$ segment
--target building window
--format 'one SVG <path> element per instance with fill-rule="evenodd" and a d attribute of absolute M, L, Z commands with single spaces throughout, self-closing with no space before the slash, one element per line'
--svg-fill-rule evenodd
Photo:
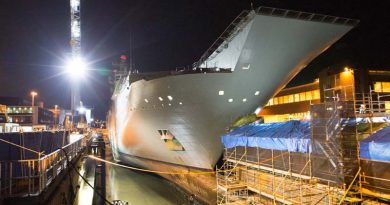
<path fill-rule="evenodd" d="M 290 103 L 293 103 L 294 101 L 294 95 L 289 95 L 288 98 Z"/>
<path fill-rule="evenodd" d="M 305 99 L 308 100 L 312 100 L 312 96 L 310 91 L 306 92 L 305 93 Z"/>
<path fill-rule="evenodd" d="M 288 96 L 283 96 L 283 99 L 284 103 L 290 103 L 289 98 Z"/>
<path fill-rule="evenodd" d="M 276 97 L 272 98 L 268 101 L 266 106 L 270 106 L 274 105 L 291 103 L 298 102 L 321 99 L 320 98 L 320 91 L 318 90 L 312 90 L 314 91 L 310 91 L 293 94 Z"/>
<path fill-rule="evenodd" d="M 294 102 L 299 102 L 300 101 L 299 98 L 299 94 L 294 94 Z"/>
<path fill-rule="evenodd" d="M 279 104 L 284 104 L 283 97 L 278 97 Z"/>
<path fill-rule="evenodd" d="M 300 96 L 300 101 L 305 101 L 306 100 L 305 97 L 305 93 L 301 93 L 299 94 Z"/>
<path fill-rule="evenodd" d="M 390 82 L 375 82 L 374 85 L 374 91 L 377 92 L 390 92 Z"/>

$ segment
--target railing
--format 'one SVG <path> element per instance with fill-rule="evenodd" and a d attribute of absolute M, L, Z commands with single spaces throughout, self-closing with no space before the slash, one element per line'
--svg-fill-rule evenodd
<path fill-rule="evenodd" d="M 78 156 L 86 145 L 86 139 L 83 137 L 76 141 L 63 147 L 64 151 L 58 150 L 42 157 L 38 159 L 4 161 L 0 161 L 0 197 L 17 197 L 34 196 L 38 195 L 48 187 L 58 175 L 68 167 L 68 161 L 70 162 Z M 68 158 L 68 160 L 65 154 L 66 151 Z"/>
<path fill-rule="evenodd" d="M 351 183 L 349 185 L 347 189 L 344 193 L 339 203 L 337 204 L 341 205 L 344 201 L 347 196 L 348 193 L 352 187 L 354 185 L 355 181 L 360 174 L 361 168 L 360 166 L 359 168 Z"/>
<path fill-rule="evenodd" d="M 246 21 L 250 11 L 245 10 L 241 12 L 233 21 L 222 33 L 217 39 L 217 40 L 213 42 L 213 43 L 206 51 L 201 57 L 198 61 L 193 64 L 193 68 L 196 68 L 200 66 L 203 62 L 207 60 L 207 58 L 211 55 L 222 45 L 225 40 L 231 36 L 231 35 L 236 29 L 239 26 L 244 22 Z"/>
<path fill-rule="evenodd" d="M 268 7 L 260 7 L 256 9 L 256 13 L 264 15 L 278 16 L 282 17 L 299 19 L 302 20 L 315 21 L 327 23 L 341 24 L 345 25 L 349 25 L 353 26 L 358 24 L 360 20 L 333 16 L 328 15 L 311 13 L 292 10 Z"/>

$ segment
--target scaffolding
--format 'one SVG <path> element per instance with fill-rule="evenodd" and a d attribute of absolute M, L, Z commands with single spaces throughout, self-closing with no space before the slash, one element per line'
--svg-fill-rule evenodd
<path fill-rule="evenodd" d="M 363 198 L 362 187 L 365 177 L 360 164 L 359 151 L 359 137 L 363 134 L 358 132 L 356 119 L 364 117 L 390 116 L 389 111 L 384 108 L 384 102 L 380 100 L 381 96 L 375 93 L 363 94 L 355 94 L 354 89 L 349 87 L 339 91 L 332 89 L 324 90 L 324 102 L 311 107 L 311 152 L 303 153 L 266 149 L 255 147 L 238 146 L 230 148 L 225 148 L 224 157 L 224 164 L 216 171 L 217 187 L 217 204 L 317 204 L 321 205 L 342 204 L 356 204 L 364 202 L 366 204 L 376 204 Z M 371 127 L 368 132 L 372 133 L 372 121 L 367 120 Z M 363 112 L 361 104 L 366 104 Z M 352 97 L 347 93 L 354 93 Z M 368 136 L 370 134 L 362 133 Z"/>

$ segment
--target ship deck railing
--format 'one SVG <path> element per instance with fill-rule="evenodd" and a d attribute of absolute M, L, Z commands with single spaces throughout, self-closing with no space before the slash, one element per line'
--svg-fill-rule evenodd
<path fill-rule="evenodd" d="M 63 147 L 63 151 L 59 149 L 47 155 L 34 159 L 18 160 L 0 161 L 0 198 L 20 197 L 37 196 L 47 189 L 52 182 L 63 172 L 68 169 L 70 163 L 78 158 L 81 154 L 86 146 L 87 141 L 85 136 Z"/>

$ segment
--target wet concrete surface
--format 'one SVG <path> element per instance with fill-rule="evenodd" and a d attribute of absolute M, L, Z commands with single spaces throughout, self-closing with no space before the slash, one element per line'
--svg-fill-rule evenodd
<path fill-rule="evenodd" d="M 85 182 L 79 177 L 79 189 L 74 202 L 74 205 L 92 205 L 93 196 L 94 194 L 94 190 Z M 91 185 L 95 184 L 94 183 L 94 175 L 95 167 L 94 169 L 95 163 L 90 159 L 85 159 L 85 160 L 81 169 L 80 172 Z"/>

